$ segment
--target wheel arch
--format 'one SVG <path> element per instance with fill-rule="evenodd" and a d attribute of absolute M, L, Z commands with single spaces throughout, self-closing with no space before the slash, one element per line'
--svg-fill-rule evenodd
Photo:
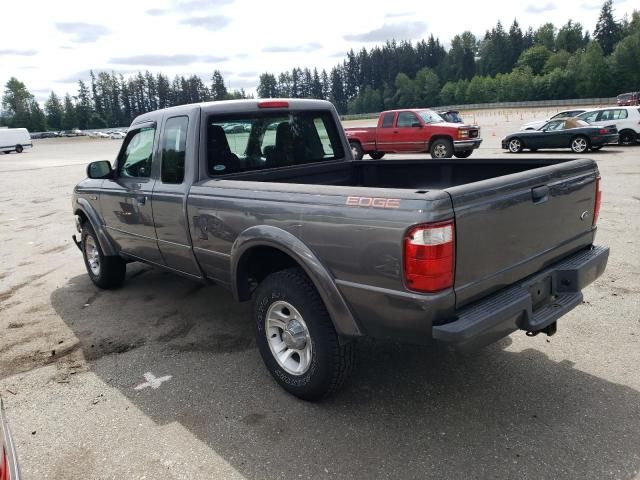
<path fill-rule="evenodd" d="M 74 207 L 74 214 L 80 217 L 80 221 L 82 224 L 88 221 L 96 234 L 102 250 L 105 256 L 114 256 L 118 255 L 117 249 L 112 240 L 108 235 L 100 219 L 100 217 L 93 206 L 85 198 L 77 198 Z"/>
<path fill-rule="evenodd" d="M 230 259 L 231 267 L 231 287 L 234 297 L 240 301 L 246 301 L 252 296 L 251 282 L 260 281 L 273 272 L 292 267 L 298 267 L 302 269 L 314 285 L 325 305 L 336 330 L 340 335 L 352 337 L 362 335 L 359 327 L 331 275 L 311 250 L 299 239 L 289 232 L 273 226 L 254 226 L 241 233 L 232 246 Z"/>

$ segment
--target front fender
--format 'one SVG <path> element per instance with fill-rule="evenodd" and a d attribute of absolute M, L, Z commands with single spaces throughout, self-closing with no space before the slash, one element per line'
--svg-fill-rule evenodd
<path fill-rule="evenodd" d="M 238 277 L 238 266 L 243 255 L 253 247 L 266 246 L 278 249 L 291 257 L 305 272 L 314 284 L 328 311 L 336 330 L 340 335 L 353 337 L 363 335 L 345 301 L 338 289 L 331 275 L 311 250 L 299 239 L 289 232 L 273 226 L 256 226 L 243 231 L 236 239 L 231 250 L 231 286 L 235 298 L 239 298 Z"/>
<path fill-rule="evenodd" d="M 112 240 L 107 233 L 98 213 L 90 202 L 86 199 L 78 196 L 75 200 L 74 211 L 76 215 L 80 212 L 82 212 L 91 225 L 98 238 L 99 244 L 105 256 L 115 256 L 119 254 Z"/>

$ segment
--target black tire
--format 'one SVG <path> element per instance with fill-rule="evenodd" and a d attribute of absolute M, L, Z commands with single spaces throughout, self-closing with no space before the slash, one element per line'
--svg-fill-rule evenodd
<path fill-rule="evenodd" d="M 363 150 L 359 142 L 350 142 L 350 145 L 354 159 L 356 160 L 360 160 L 362 159 L 364 155 Z"/>
<path fill-rule="evenodd" d="M 449 158 L 453 157 L 453 146 L 451 141 L 447 139 L 437 139 L 431 144 L 430 149 L 430 153 L 431 157 L 436 159 Z"/>
<path fill-rule="evenodd" d="M 354 347 L 352 342 L 341 344 L 325 306 L 315 287 L 304 273 L 299 268 L 290 268 L 270 275 L 259 285 L 254 294 L 252 310 L 256 328 L 256 341 L 266 367 L 280 386 L 293 395 L 302 399 L 311 401 L 326 398 L 340 388 L 348 377 L 352 369 L 354 357 Z M 284 303 L 288 304 L 298 311 L 303 319 L 311 346 L 310 361 L 306 370 L 300 374 L 292 374 L 285 370 L 273 352 L 269 342 L 280 342 L 284 345 L 283 331 L 267 327 L 267 316 L 271 308 L 275 308 Z"/>
<path fill-rule="evenodd" d="M 536 148 L 530 148 L 530 150 L 529 148 L 530 152 L 534 153 L 538 151 Z"/>
<path fill-rule="evenodd" d="M 369 155 L 372 159 L 376 160 L 380 159 L 384 157 L 385 153 L 383 152 L 373 151 L 375 152 L 370 152 Z"/>
<path fill-rule="evenodd" d="M 88 274 L 94 284 L 103 289 L 113 289 L 121 286 L 124 282 L 126 271 L 126 262 L 121 258 L 117 256 L 105 256 L 99 243 L 96 235 L 90 223 L 86 220 L 82 229 L 81 242 L 83 257 Z M 97 268 L 91 266 L 88 252 L 94 245 L 99 261 Z"/>
<path fill-rule="evenodd" d="M 590 143 L 588 137 L 581 135 L 572 138 L 570 145 L 571 150 L 575 153 L 582 154 L 587 152 L 590 148 Z"/>
<path fill-rule="evenodd" d="M 635 144 L 637 140 L 637 136 L 635 132 L 631 130 L 623 130 L 619 135 L 619 139 L 618 141 L 619 145 L 631 145 Z"/>
<path fill-rule="evenodd" d="M 454 152 L 453 154 L 456 158 L 465 159 L 463 158 L 468 158 L 473 152 L 473 150 L 463 150 L 465 151 Z"/>
<path fill-rule="evenodd" d="M 22 153 L 23 152 L 23 148 L 22 145 L 16 145 L 15 151 L 18 153 Z"/>
<path fill-rule="evenodd" d="M 521 153 L 524 147 L 524 143 L 520 138 L 516 137 L 509 139 L 507 146 L 508 150 L 512 153 Z"/>

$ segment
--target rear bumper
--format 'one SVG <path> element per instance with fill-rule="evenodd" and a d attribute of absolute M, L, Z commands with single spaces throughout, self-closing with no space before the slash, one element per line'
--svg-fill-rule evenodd
<path fill-rule="evenodd" d="M 600 146 L 613 143 L 618 143 L 619 138 L 619 134 L 608 134 L 610 135 L 595 136 L 591 138 L 591 144 L 595 146 Z"/>
<path fill-rule="evenodd" d="M 434 340 L 451 345 L 460 350 L 471 350 L 489 344 L 518 330 L 536 332 L 546 328 L 582 302 L 581 290 L 600 276 L 606 267 L 609 251 L 606 247 L 594 246 L 573 255 L 523 281 L 460 310 L 455 321 L 445 324 L 432 326 L 432 335 Z M 535 309 L 532 288 L 538 285 L 550 285 L 550 295 L 547 301 Z"/>
<path fill-rule="evenodd" d="M 456 152 L 460 151 L 464 151 L 471 150 L 479 148 L 479 147 L 482 142 L 482 138 L 475 138 L 477 139 L 463 140 L 457 140 L 453 141 L 453 147 Z"/>

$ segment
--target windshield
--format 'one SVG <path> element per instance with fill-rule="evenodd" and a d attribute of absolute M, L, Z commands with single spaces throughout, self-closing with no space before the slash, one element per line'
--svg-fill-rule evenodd
<path fill-rule="evenodd" d="M 445 121 L 435 112 L 431 110 L 422 110 L 418 112 L 419 115 L 425 123 L 430 124 L 437 123 L 441 123 Z"/>

